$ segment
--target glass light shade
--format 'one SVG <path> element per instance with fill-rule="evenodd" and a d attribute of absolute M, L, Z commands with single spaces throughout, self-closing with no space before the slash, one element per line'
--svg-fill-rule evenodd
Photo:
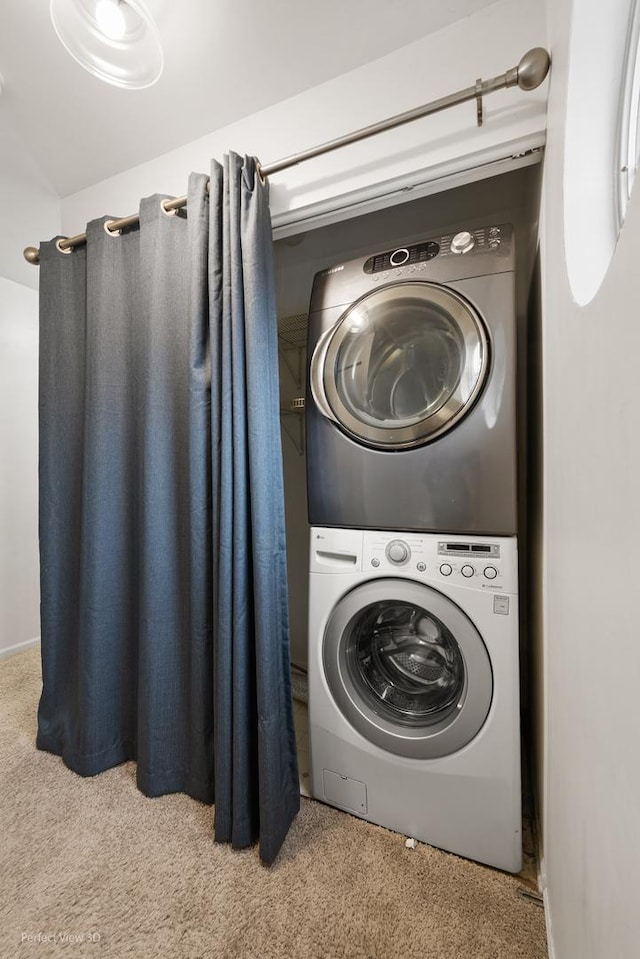
<path fill-rule="evenodd" d="M 98 0 L 96 7 L 96 19 L 101 30 L 106 37 L 113 40 L 120 40 L 126 32 L 127 27 L 125 15 L 120 0 Z"/>
<path fill-rule="evenodd" d="M 71 56 L 89 72 L 103 81 L 122 88 L 138 89 L 149 87 L 159 79 L 163 68 L 163 53 L 157 29 L 142 0 L 74 0 L 50 0 L 50 17 L 58 37 Z"/>

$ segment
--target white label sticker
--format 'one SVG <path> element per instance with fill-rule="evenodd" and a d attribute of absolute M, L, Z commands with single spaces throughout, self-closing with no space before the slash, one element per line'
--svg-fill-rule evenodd
<path fill-rule="evenodd" d="M 493 610 L 495 614 L 508 615 L 509 611 L 509 597 L 496 595 L 493 602 Z"/>

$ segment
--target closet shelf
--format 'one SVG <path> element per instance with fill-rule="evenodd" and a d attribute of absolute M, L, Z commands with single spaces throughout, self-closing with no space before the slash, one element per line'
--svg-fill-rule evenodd
<path fill-rule="evenodd" d="M 306 349 L 308 318 L 307 313 L 299 313 L 282 318 L 278 323 L 278 347 L 280 355 L 298 389 L 302 389 L 304 372 L 304 360 Z"/>
<path fill-rule="evenodd" d="M 280 408 L 281 422 L 282 426 L 294 445 L 299 455 L 304 455 L 304 427 L 305 397 L 298 397 L 293 399 L 288 403 Z M 293 417 L 293 425 L 290 417 Z"/>
<path fill-rule="evenodd" d="M 280 411 L 282 413 L 287 413 L 304 414 L 305 408 L 305 397 L 298 397 L 293 399 L 287 404 L 281 406 Z"/>

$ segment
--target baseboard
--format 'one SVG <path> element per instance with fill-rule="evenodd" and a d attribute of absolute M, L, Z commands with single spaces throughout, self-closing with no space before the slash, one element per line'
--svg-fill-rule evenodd
<path fill-rule="evenodd" d="M 546 875 L 546 864 L 543 856 L 539 862 L 538 873 L 538 884 L 543 896 L 543 902 L 545 921 L 548 955 L 549 959 L 555 959 L 555 951 L 553 939 L 550 909 L 548 895 L 548 887 Z"/>
<path fill-rule="evenodd" d="M 0 648 L 0 659 L 6 658 L 16 654 L 24 652 L 40 643 L 40 638 L 39 636 L 32 639 L 21 642 L 5 648 Z"/>

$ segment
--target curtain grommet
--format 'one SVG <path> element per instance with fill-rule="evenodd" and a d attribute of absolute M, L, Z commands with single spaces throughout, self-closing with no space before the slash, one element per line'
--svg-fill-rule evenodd
<path fill-rule="evenodd" d="M 113 230 L 109 227 L 116 221 L 110 220 L 106 220 L 103 225 L 104 229 L 108 236 L 115 237 L 120 236 L 122 231 L 119 229 Z"/>
<path fill-rule="evenodd" d="M 256 171 L 261 182 L 265 187 L 268 181 L 266 176 L 263 175 L 262 168 L 260 162 L 256 158 Z"/>
<path fill-rule="evenodd" d="M 69 237 L 63 237 L 65 238 L 60 238 L 56 240 L 55 245 L 57 250 L 61 253 L 67 255 L 72 253 L 72 247 L 70 246 L 66 247 L 62 247 L 61 244 L 67 241 Z"/>
<path fill-rule="evenodd" d="M 171 217 L 175 216 L 178 211 L 174 208 L 167 209 L 165 204 L 172 201 L 165 199 L 160 201 L 160 205 L 161 209 L 165 216 Z"/>

